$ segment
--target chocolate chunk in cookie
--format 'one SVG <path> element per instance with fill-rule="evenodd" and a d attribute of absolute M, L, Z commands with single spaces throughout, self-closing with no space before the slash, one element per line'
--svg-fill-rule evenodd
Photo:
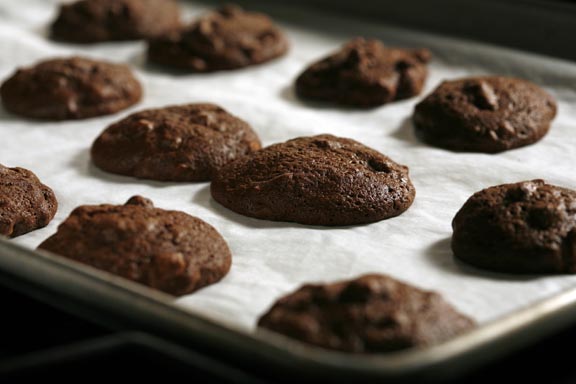
<path fill-rule="evenodd" d="M 412 50 L 386 47 L 378 40 L 357 38 L 346 44 L 338 51 L 308 67 L 303 73 L 298 76 L 295 86 L 297 95 L 305 99 L 333 102 L 354 107 L 374 107 L 398 100 L 409 98 L 419 94 L 422 89 L 427 76 L 427 69 L 426 65 L 431 55 L 429 51 L 425 49 Z"/>
<path fill-rule="evenodd" d="M 176 30 L 180 27 L 180 19 L 179 8 L 176 2 L 172 0 L 81 0 L 73 3 L 60 5 L 59 14 L 51 27 L 52 38 L 56 40 L 77 43 L 92 43 L 109 41 L 136 40 L 154 38 Z"/>
<path fill-rule="evenodd" d="M 441 343 L 474 328 L 476 323 L 468 317 L 458 312 L 437 293 L 423 290 L 384 275 L 370 274 L 352 280 L 320 285 L 306 285 L 277 301 L 268 312 L 261 317 L 258 323 L 259 326 L 312 345 L 328 349 L 357 353 L 385 353 L 413 347 L 422 347 Z"/>
<path fill-rule="evenodd" d="M 40 244 L 39 249 L 46 250 L 173 295 L 184 295 L 218 281 L 226 275 L 231 265 L 231 254 L 225 241 L 215 229 L 204 221 L 180 211 L 168 211 L 154 207 L 151 201 L 139 196 L 134 196 L 124 205 L 107 205 L 81 206 L 75 209 L 65 221 L 58 227 L 58 232 Z"/>
<path fill-rule="evenodd" d="M 514 78 L 491 76 L 493 77 L 474 77 L 444 82 L 415 107 L 413 118 L 416 133 L 423 141 L 432 145 L 456 151 L 495 153 L 528 145 L 537 142 L 548 132 L 551 122 L 556 115 L 557 107 L 553 97 L 531 82 Z"/>
<path fill-rule="evenodd" d="M 164 37 L 149 42 L 148 57 L 150 61 L 159 64 L 183 69 L 193 72 L 205 72 L 235 69 L 266 62 L 285 54 L 288 49 L 288 42 L 284 35 L 274 24 L 271 19 L 260 13 L 246 12 L 236 6 L 226 6 L 218 10 L 205 15 L 188 27 Z"/>
<path fill-rule="evenodd" d="M 476 266 L 490 270 L 514 273 L 576 273 L 576 191 L 547 184 L 541 179 L 517 183 L 494 186 L 475 193 L 457 213 L 452 223 L 453 230 L 452 247 L 454 254 L 457 258 Z"/>
<path fill-rule="evenodd" d="M 115 113 L 137 103 L 141 98 L 143 90 L 128 66 L 78 57 L 53 59 L 41 62 L 31 67 L 19 69 L 0 86 L 0 93 L 4 107 L 9 111 L 22 116 L 36 119 L 59 120 L 81 119 Z"/>
<path fill-rule="evenodd" d="M 333 226 L 369 223 L 399 215 L 411 205 L 415 195 L 415 190 L 408 177 L 408 168 L 398 164 L 382 154 L 353 140 L 326 135 L 293 139 L 284 143 L 270 146 L 245 157 L 227 164 L 214 177 L 211 186 L 211 193 L 215 200 L 231 210 L 250 217 L 278 221 L 290 221 L 304 224 Z"/>
<path fill-rule="evenodd" d="M 135 113 L 108 127 L 94 142 L 91 153 L 94 164 L 105 171 L 141 178 L 168 181 L 206 181 L 211 179 L 216 170 L 228 162 L 260 149 L 261 145 L 257 136 L 248 124 L 217 106 L 212 104 L 189 104 L 148 110 Z"/>
<path fill-rule="evenodd" d="M 20 168 L 9 168 L 0 164 L 0 235 L 11 237 L 15 237 L 46 226 L 53 218 L 57 210 L 58 204 L 55 196 L 52 190 L 47 186 L 41 183 L 35 174 L 26 169 Z"/>

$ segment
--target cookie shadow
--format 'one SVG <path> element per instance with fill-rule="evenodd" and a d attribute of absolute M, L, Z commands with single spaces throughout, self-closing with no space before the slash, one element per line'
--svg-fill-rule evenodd
<path fill-rule="evenodd" d="M 456 275 L 465 275 L 485 279 L 503 281 L 529 281 L 547 277 L 547 275 L 529 274 L 514 274 L 490 271 L 475 267 L 460 260 L 454 257 L 451 247 L 451 237 L 447 237 L 434 243 L 427 248 L 426 253 L 431 264 L 438 268 Z"/>
<path fill-rule="evenodd" d="M 148 63 L 147 59 L 146 50 L 144 49 L 128 57 L 127 64 L 142 69 L 147 69 Z"/>
<path fill-rule="evenodd" d="M 69 166 L 73 169 L 80 175 L 99 179 L 108 183 L 117 184 L 133 184 L 144 185 L 156 188 L 161 188 L 186 185 L 186 183 L 176 182 L 169 182 L 141 179 L 133 177 L 114 174 L 103 171 L 94 165 L 91 159 L 90 148 L 88 148 L 78 152 L 69 162 Z"/>
<path fill-rule="evenodd" d="M 279 93 L 280 98 L 290 103 L 312 109 L 321 110 L 327 110 L 351 112 L 368 112 L 382 107 L 381 105 L 377 106 L 363 107 L 357 107 L 341 104 L 334 102 L 314 100 L 301 97 L 297 95 L 294 85 L 290 84 L 281 89 Z"/>
<path fill-rule="evenodd" d="M 54 124 L 54 121 L 35 119 L 29 118 L 11 113 L 11 112 L 5 109 L 3 105 L 0 105 L 0 121 L 4 123 L 15 123 L 32 124 L 36 125 L 47 124 Z"/>
<path fill-rule="evenodd" d="M 152 75 L 167 76 L 177 77 L 192 76 L 198 76 L 199 73 L 194 72 L 181 68 L 174 67 L 166 65 L 159 64 L 149 61 L 147 55 L 147 49 L 145 46 L 143 50 L 129 57 L 128 62 L 131 65 L 139 68 L 139 69 Z"/>
<path fill-rule="evenodd" d="M 2 106 L 0 106 L 0 121 L 7 123 L 20 122 L 31 122 L 32 120 L 21 117 L 14 115 L 9 112 Z"/>
<path fill-rule="evenodd" d="M 397 139 L 410 144 L 414 146 L 425 146 L 418 138 L 415 131 L 411 116 L 404 118 L 399 127 L 393 132 L 392 132 L 390 136 Z"/>
<path fill-rule="evenodd" d="M 277 228 L 294 228 L 292 227 L 308 228 L 308 226 L 301 225 L 296 223 L 278 222 L 257 219 L 241 215 L 232 211 L 218 203 L 212 198 L 210 190 L 210 183 L 208 185 L 200 189 L 193 197 L 192 202 L 211 209 L 213 212 L 227 220 L 242 226 L 256 229 Z"/>
<path fill-rule="evenodd" d="M 180 68 L 168 65 L 160 64 L 148 60 L 147 49 L 145 46 L 141 51 L 129 57 L 127 61 L 130 65 L 134 66 L 151 75 L 163 76 L 200 78 L 204 79 L 214 77 L 222 78 L 226 76 L 236 76 L 241 75 L 249 71 L 257 70 L 261 66 L 250 66 L 242 68 L 238 68 L 229 70 L 221 70 L 202 72 L 197 72 L 184 68 Z"/>
<path fill-rule="evenodd" d="M 101 115 L 82 118 L 55 119 L 45 118 L 33 118 L 16 114 L 9 111 L 0 103 L 0 122 L 7 123 L 15 123 L 26 124 L 26 128 L 32 128 L 40 126 L 58 125 L 59 126 L 67 125 L 75 128 L 84 122 L 87 122 L 104 118 L 107 118 L 111 116 L 117 116 L 126 112 L 131 112 L 140 107 L 140 101 L 136 104 L 128 107 L 124 110 L 119 111 L 105 115 Z"/>
<path fill-rule="evenodd" d="M 253 218 L 239 214 L 225 207 L 212 198 L 210 190 L 210 183 L 197 192 L 192 198 L 192 202 L 210 209 L 219 216 L 229 221 L 241 226 L 256 229 L 271 229 L 294 228 L 298 228 L 310 230 L 344 230 L 355 227 L 360 227 L 365 225 L 349 226 L 336 226 L 332 227 L 324 226 L 317 226 L 307 225 L 291 222 L 282 222 Z"/>
<path fill-rule="evenodd" d="M 303 101 L 299 99 L 296 93 L 294 86 L 292 84 L 282 88 L 279 93 L 279 97 L 284 100 L 294 104 L 303 105 Z"/>
<path fill-rule="evenodd" d="M 200 74 L 183 68 L 173 67 L 172 66 L 155 63 L 148 59 L 148 51 L 147 44 L 144 44 L 141 50 L 128 57 L 127 62 L 128 64 L 141 70 L 151 75 L 166 76 L 178 77 L 191 76 L 197 76 Z"/>
<path fill-rule="evenodd" d="M 50 23 L 37 26 L 31 29 L 31 32 L 44 39 L 53 42 L 51 35 L 51 26 L 52 22 L 50 22 Z"/>

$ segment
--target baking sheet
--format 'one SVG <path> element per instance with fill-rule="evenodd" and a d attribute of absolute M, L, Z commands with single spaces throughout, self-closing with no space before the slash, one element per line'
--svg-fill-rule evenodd
<path fill-rule="evenodd" d="M 233 266 L 228 276 L 219 283 L 174 301 L 176 305 L 240 331 L 252 331 L 258 317 L 279 297 L 304 283 L 349 278 L 368 272 L 385 273 L 427 289 L 439 291 L 461 311 L 484 323 L 576 286 L 576 276 L 517 276 L 487 272 L 453 261 L 449 245 L 452 216 L 472 193 L 490 185 L 544 177 L 548 182 L 570 188 L 576 188 L 571 166 L 576 158 L 576 137 L 571 131 L 576 122 L 576 66 L 545 58 L 520 54 L 470 42 L 427 35 L 389 27 L 320 14 L 284 5 L 268 5 L 263 9 L 275 16 L 289 36 L 293 46 L 288 56 L 272 63 L 237 71 L 198 75 L 185 75 L 144 65 L 144 43 L 135 42 L 80 46 L 54 43 L 46 39 L 46 26 L 54 16 L 57 0 L 25 0 L 0 3 L 0 78 L 8 77 L 16 68 L 48 57 L 77 54 L 132 64 L 146 91 L 143 103 L 115 115 L 80 121 L 52 123 L 23 120 L 0 109 L 0 164 L 29 168 L 56 192 L 60 206 L 55 219 L 47 227 L 12 241 L 33 248 L 50 235 L 73 208 L 81 204 L 122 203 L 136 193 L 152 199 L 157 207 L 180 210 L 199 217 L 216 227 L 228 242 L 233 254 Z M 360 140 L 408 167 L 418 195 L 411 208 L 399 217 L 377 223 L 353 227 L 327 228 L 263 221 L 239 216 L 211 200 L 208 183 L 167 183 L 146 181 L 103 173 L 90 164 L 89 149 L 93 140 L 107 125 L 139 109 L 189 102 L 215 102 L 250 123 L 266 145 L 301 136 L 328 133 Z M 431 47 L 434 57 L 424 95 L 445 79 L 488 73 L 520 76 L 537 82 L 559 99 L 559 113 L 549 134 L 538 144 L 496 155 L 454 153 L 429 147 L 415 140 L 409 118 L 419 97 L 366 111 L 302 103 L 293 96 L 292 80 L 308 63 L 332 51 L 354 36 L 378 37 L 390 45 Z M 193 2 L 185 2 L 186 18 L 200 13 L 206 8 Z"/>

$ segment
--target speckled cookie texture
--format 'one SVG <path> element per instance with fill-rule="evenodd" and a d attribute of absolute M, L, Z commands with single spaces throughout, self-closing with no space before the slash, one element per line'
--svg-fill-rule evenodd
<path fill-rule="evenodd" d="M 52 59 L 40 62 L 33 66 L 19 69 L 3 83 L 0 89 L 0 93 L 4 107 L 9 111 L 18 115 L 30 118 L 50 120 L 60 120 L 81 119 L 114 113 L 124 109 L 138 102 L 142 96 L 142 89 L 140 84 L 134 76 L 128 66 L 78 57 Z"/>
<path fill-rule="evenodd" d="M 183 295 L 218 281 L 226 275 L 231 265 L 231 254 L 225 241 L 215 229 L 204 221 L 180 211 L 171 211 L 155 208 L 150 200 L 135 195 L 124 205 L 107 205 L 81 206 L 75 209 L 59 227 L 57 233 L 45 240 L 38 249 L 46 250 L 173 295 Z"/>
<path fill-rule="evenodd" d="M 53 218 L 57 210 L 58 204 L 54 193 L 51 188 L 41 183 L 34 173 L 24 168 L 9 168 L 0 164 L 0 235 L 11 237 L 16 237 L 39 228 L 45 227 Z"/>
<path fill-rule="evenodd" d="M 418 95 L 421 91 L 427 77 L 427 64 L 431 57 L 431 53 L 426 49 L 403 49 L 386 47 L 379 40 L 356 38 L 345 45 L 338 51 L 319 61 L 314 63 L 298 76 L 295 85 L 297 95 L 304 99 L 332 102 L 353 107 L 376 107 L 397 100 L 405 99 Z"/>
<path fill-rule="evenodd" d="M 514 273 L 576 273 L 576 191 L 548 184 L 541 180 L 533 180 L 516 183 L 494 186 L 475 193 L 456 214 L 452 224 L 453 229 L 452 248 L 455 256 L 463 261 L 482 268 L 496 271 Z"/>
<path fill-rule="evenodd" d="M 261 219 L 296 222 L 304 224 L 333 226 L 369 223 L 399 215 L 411 205 L 415 195 L 415 190 L 408 176 L 408 167 L 398 164 L 382 154 L 353 140 L 327 135 L 302 137 L 268 147 L 226 165 L 214 177 L 211 186 L 211 193 L 215 200 L 226 207 L 240 214 Z"/>
<path fill-rule="evenodd" d="M 423 290 L 384 275 L 370 274 L 355 279 L 328 284 L 309 284 L 278 300 L 258 322 L 259 326 L 318 347 L 354 353 L 385 353 L 415 347 L 425 347 L 443 342 L 474 328 L 476 322 L 467 316 L 458 312 L 437 293 Z"/>
<path fill-rule="evenodd" d="M 192 72 L 206 72 L 235 69 L 266 62 L 284 55 L 288 49 L 288 41 L 279 28 L 264 14 L 244 11 L 240 7 L 229 5 L 205 15 L 189 26 L 167 36 L 149 41 L 148 56 L 149 60 L 154 63 L 182 69 Z"/>
<path fill-rule="evenodd" d="M 58 16 L 51 26 L 51 35 L 54 40 L 76 43 L 93 43 L 109 41 L 136 40 L 154 38 L 176 30 L 180 27 L 180 14 L 177 2 L 170 0 L 83 0 L 61 5 Z"/>
<path fill-rule="evenodd" d="M 416 106 L 413 117 L 416 133 L 424 142 L 446 149 L 457 151 L 495 153 L 532 144 L 540 140 L 548 131 L 557 111 L 557 106 L 553 97 L 533 83 L 522 79 L 494 76 L 466 78 L 444 82 Z"/>
<path fill-rule="evenodd" d="M 213 104 L 188 104 L 147 110 L 135 113 L 108 127 L 94 142 L 91 151 L 92 159 L 95 165 L 108 172 L 141 178 L 165 181 L 209 181 L 215 172 L 225 164 L 261 148 L 259 138 L 247 123 L 229 113 L 223 109 Z"/>

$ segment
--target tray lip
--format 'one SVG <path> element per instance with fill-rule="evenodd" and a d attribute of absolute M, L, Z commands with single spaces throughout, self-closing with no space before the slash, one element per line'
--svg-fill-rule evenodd
<path fill-rule="evenodd" d="M 366 375 L 371 377 L 404 378 L 413 375 L 426 375 L 430 381 L 455 376 L 471 367 L 527 344 L 567 324 L 569 315 L 576 312 L 576 287 L 570 288 L 527 307 L 481 325 L 477 329 L 441 344 L 425 348 L 415 348 L 382 355 L 356 355 L 321 349 L 260 329 L 252 333 L 243 332 L 173 304 L 174 297 L 141 285 L 44 251 L 33 250 L 0 238 L 0 269 L 22 280 L 42 286 L 91 306 L 101 304 L 103 299 L 108 299 L 104 316 L 111 314 L 115 307 L 132 314 L 146 314 L 150 318 L 162 319 L 161 328 L 179 330 L 181 336 L 194 338 L 199 336 L 221 348 L 240 348 L 235 352 L 256 355 L 284 368 L 290 365 L 298 364 L 314 375 Z M 82 295 L 90 291 L 91 295 Z"/>

